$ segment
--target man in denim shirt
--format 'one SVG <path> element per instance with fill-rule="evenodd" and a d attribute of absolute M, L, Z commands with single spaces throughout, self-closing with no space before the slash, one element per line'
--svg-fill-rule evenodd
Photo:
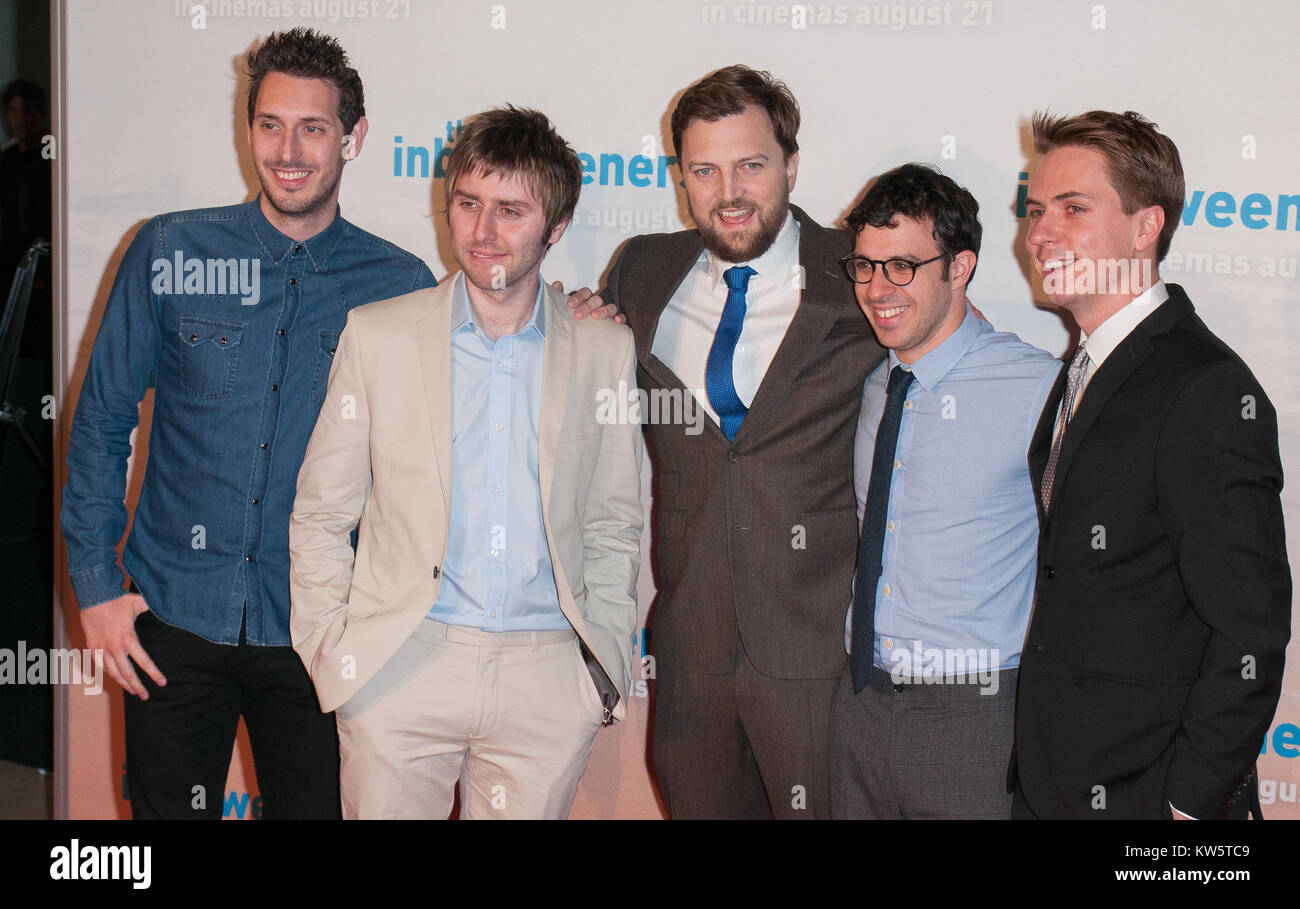
<path fill-rule="evenodd" d="M 367 129 L 361 80 L 334 38 L 298 28 L 274 35 L 249 55 L 249 144 L 263 192 L 249 204 L 161 215 L 141 228 L 123 259 L 107 304 L 71 430 L 62 517 L 70 571 L 89 648 L 103 648 L 107 672 L 127 690 L 125 717 L 129 792 L 135 818 L 218 817 L 239 717 L 248 725 L 266 817 L 338 817 L 338 740 L 333 715 L 322 714 L 305 669 L 289 645 L 288 527 L 297 473 L 324 394 L 337 338 L 350 308 L 436 284 L 423 261 L 343 220 L 336 205 L 343 165 L 360 151 Z M 115 549 L 126 526 L 125 467 L 140 402 L 149 386 L 155 389 L 148 465 L 123 563 L 133 587 L 124 595 Z"/>

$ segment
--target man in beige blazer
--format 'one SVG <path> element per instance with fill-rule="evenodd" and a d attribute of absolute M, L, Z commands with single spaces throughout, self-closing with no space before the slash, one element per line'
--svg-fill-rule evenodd
<path fill-rule="evenodd" d="M 446 167 L 448 219 L 455 256 L 463 271 L 437 287 L 354 309 L 339 340 L 326 398 L 300 470 L 290 533 L 293 644 L 311 674 L 324 711 L 337 710 L 344 817 L 447 817 L 459 779 L 462 817 L 566 817 L 600 725 L 625 716 L 642 523 L 639 474 L 643 448 L 639 423 L 613 420 L 629 408 L 608 408 L 609 397 L 636 386 L 632 333 L 622 324 L 571 319 L 564 296 L 540 281 L 540 261 L 569 225 L 581 187 L 581 166 L 575 153 L 538 112 L 504 108 L 468 120 Z"/>

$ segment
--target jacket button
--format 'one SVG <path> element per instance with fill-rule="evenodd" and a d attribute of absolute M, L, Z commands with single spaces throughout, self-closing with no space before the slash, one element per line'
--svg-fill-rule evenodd
<path fill-rule="evenodd" d="M 729 463 L 736 464 L 741 460 L 741 454 L 737 450 L 733 449 L 728 452 L 727 458 Z"/>
<path fill-rule="evenodd" d="M 297 283 L 297 278 L 295 277 L 290 277 L 288 283 L 291 285 L 296 285 Z"/>
<path fill-rule="evenodd" d="M 1049 579 L 1052 579 L 1057 575 L 1054 567 L 1050 565 L 1044 565 L 1041 572 Z"/>

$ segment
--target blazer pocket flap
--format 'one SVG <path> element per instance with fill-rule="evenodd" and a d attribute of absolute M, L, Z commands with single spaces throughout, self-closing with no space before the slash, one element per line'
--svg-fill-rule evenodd
<path fill-rule="evenodd" d="M 600 434 L 604 428 L 604 424 L 598 423 L 590 423 L 563 429 L 557 434 L 555 444 L 560 445 L 585 439 Z"/>
<path fill-rule="evenodd" d="M 1076 673 L 1077 679 L 1085 679 L 1141 688 L 1170 689 L 1188 689 L 1195 683 L 1195 679 L 1184 679 L 1134 676 L 1096 670 L 1081 666 Z"/>

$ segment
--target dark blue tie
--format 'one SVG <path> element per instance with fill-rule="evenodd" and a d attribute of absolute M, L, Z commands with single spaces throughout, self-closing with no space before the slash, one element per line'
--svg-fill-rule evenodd
<path fill-rule="evenodd" d="M 749 277 L 757 272 L 747 266 L 734 266 L 723 272 L 729 291 L 706 365 L 706 392 L 711 405 L 719 417 L 721 429 L 729 440 L 733 441 L 747 412 L 747 407 L 741 402 L 734 387 L 733 366 L 734 352 L 742 329 L 746 308 L 745 296 Z"/>
<path fill-rule="evenodd" d="M 908 389 L 914 378 L 912 371 L 896 366 L 891 371 L 887 386 L 887 400 L 876 437 L 868 493 L 861 530 L 852 613 L 851 662 L 855 695 L 868 685 L 873 662 L 876 601 L 876 588 L 883 568 L 882 560 L 888 503 L 902 413 Z"/>

